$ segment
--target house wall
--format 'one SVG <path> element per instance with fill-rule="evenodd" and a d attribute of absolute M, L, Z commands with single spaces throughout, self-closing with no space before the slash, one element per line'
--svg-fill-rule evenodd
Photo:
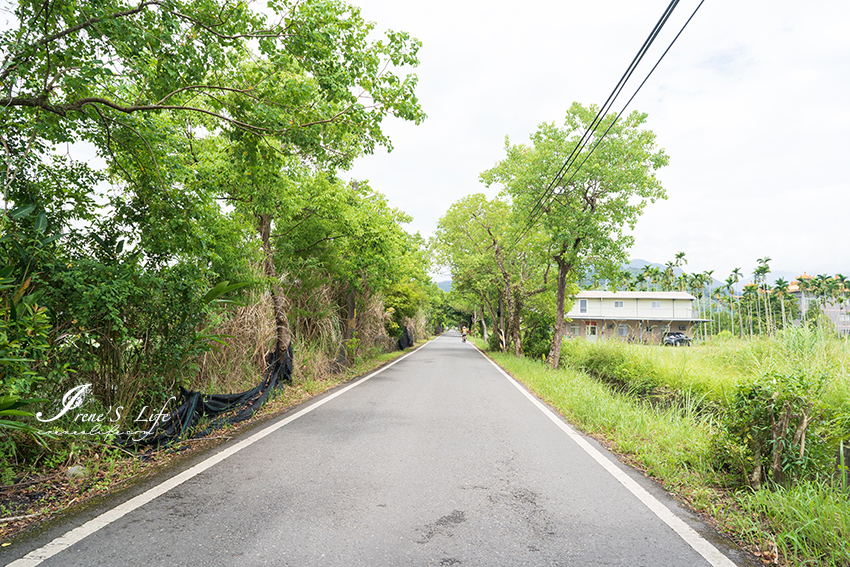
<path fill-rule="evenodd" d="M 625 317 L 657 320 L 672 319 L 676 318 L 683 319 L 698 318 L 698 312 L 693 309 L 693 304 L 691 300 L 676 299 L 626 298 L 587 298 L 586 312 L 581 312 L 581 305 L 582 299 L 577 299 L 568 316 L 574 319 L 588 318 L 599 319 L 615 319 Z M 622 302 L 622 307 L 616 307 L 614 302 Z M 653 303 L 657 303 L 658 307 L 652 307 Z"/>
<path fill-rule="evenodd" d="M 616 340 L 632 342 L 642 342 L 648 344 L 657 344 L 661 342 L 664 333 L 668 331 L 677 332 L 683 332 L 690 337 L 693 337 L 694 324 L 689 321 L 645 321 L 604 319 L 574 319 L 568 326 L 568 338 L 583 338 L 587 339 L 590 335 L 589 328 L 595 326 L 597 330 L 596 340 Z M 627 335 L 620 335 L 620 325 L 624 325 Z M 578 335 L 572 334 L 577 325 Z"/>

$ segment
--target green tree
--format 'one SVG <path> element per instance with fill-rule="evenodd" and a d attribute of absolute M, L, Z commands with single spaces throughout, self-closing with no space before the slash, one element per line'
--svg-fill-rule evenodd
<path fill-rule="evenodd" d="M 730 276 L 732 279 L 733 286 L 732 289 L 734 293 L 734 285 L 740 281 L 743 274 L 741 268 L 734 268 Z M 740 300 L 736 295 L 736 301 L 738 305 L 739 318 L 740 328 L 740 337 L 743 338 L 744 332 L 742 312 L 740 308 Z"/>
<path fill-rule="evenodd" d="M 41 231 L 52 235 L 50 262 L 33 263 L 31 253 L 24 260 L 38 276 L 32 283 L 61 309 L 49 308 L 55 337 L 65 332 L 97 350 L 101 367 L 108 362 L 125 375 L 132 359 L 149 367 L 170 359 L 168 378 L 184 359 L 194 326 L 205 318 L 199 300 L 214 282 L 246 276 L 251 263 L 261 261 L 273 292 L 291 264 L 308 257 L 335 275 L 385 289 L 410 273 L 386 265 L 416 255 L 398 223 L 406 217 L 391 210 L 373 194 L 356 194 L 337 179 L 336 172 L 379 146 L 392 147 L 380 124 L 389 115 L 419 123 L 424 117 L 414 93 L 416 77 L 401 70 L 416 65 L 419 42 L 402 32 L 388 32 L 380 39 L 358 9 L 336 0 L 272 1 L 271 16 L 252 10 L 249 3 L 226 0 L 143 0 L 135 5 L 118 0 L 89 3 L 41 3 L 23 0 L 15 4 L 12 28 L 0 33 L 0 143 L 6 159 L 0 171 L 5 210 L 31 206 Z M 89 140 L 108 163 L 104 173 L 51 155 L 56 144 Z M 32 236 L 36 220 L 2 218 L 4 263 L 15 259 L 16 245 L 4 237 L 11 232 Z M 283 297 L 274 305 L 281 339 L 288 340 Z M 108 176 L 113 186 L 101 196 L 95 186 Z M 99 338 L 120 338 L 109 353 Z M 71 311 L 87 315 L 75 322 Z"/>
<path fill-rule="evenodd" d="M 730 334 L 734 336 L 735 316 L 735 291 L 734 287 L 736 283 L 732 274 L 725 280 L 723 288 L 729 296 L 729 305 L 731 313 L 730 324 Z M 743 336 L 743 331 L 741 331 L 741 336 Z"/>
<path fill-rule="evenodd" d="M 549 200 L 542 195 L 598 113 L 595 106 L 585 107 L 575 102 L 567 112 L 562 127 L 552 123 L 541 124 L 531 136 L 531 145 L 513 145 L 506 139 L 506 157 L 495 166 L 480 175 L 486 186 L 501 185 L 512 200 L 515 208 L 529 224 L 539 223 L 548 239 L 551 256 L 558 268 L 556 293 L 555 330 L 548 361 L 555 368 L 559 363 L 561 344 L 565 331 L 566 295 L 568 284 L 576 282 L 592 270 L 597 275 L 610 277 L 627 260 L 626 253 L 632 243 L 632 237 L 624 232 L 626 227 L 633 228 L 647 203 L 667 197 L 654 172 L 668 162 L 667 154 L 656 147 L 655 134 L 643 128 L 647 115 L 636 112 L 620 118 L 610 115 L 603 121 L 600 132 L 612 126 L 607 136 L 580 169 L 562 179 Z M 533 215 L 542 197 L 545 201 L 540 218 Z M 579 155 L 579 164 L 586 154 Z"/>
<path fill-rule="evenodd" d="M 453 204 L 439 222 L 436 237 L 437 246 L 441 251 L 442 263 L 451 267 L 453 275 L 453 286 L 475 293 L 487 307 L 496 322 L 500 302 L 504 308 L 502 312 L 507 320 L 504 326 L 498 325 L 519 356 L 522 352 L 521 320 L 524 308 L 530 298 L 546 290 L 548 266 L 545 245 L 537 231 L 524 234 L 520 240 L 520 228 L 513 218 L 509 204 L 500 198 L 489 200 L 482 194 L 475 194 L 466 197 Z"/>
<path fill-rule="evenodd" d="M 773 292 L 780 300 L 783 328 L 787 328 L 786 301 L 789 296 L 788 289 L 789 283 L 782 278 L 778 278 L 775 282 Z"/>
<path fill-rule="evenodd" d="M 362 19 L 359 9 L 334 0 L 281 1 L 270 2 L 273 18 L 253 10 L 248 3 L 231 0 L 144 0 L 134 5 L 118 0 L 89 4 L 73 3 L 50 4 L 21 0 L 15 6 L 16 25 L 0 34 L 0 53 L 4 53 L 0 75 L 0 120 L 7 157 L 12 162 L 44 144 L 86 139 L 110 149 L 113 136 L 118 130 L 137 131 L 135 116 L 172 112 L 197 116 L 257 134 L 274 135 L 297 147 L 311 146 L 311 154 L 340 152 L 343 132 L 327 128 L 329 124 L 348 121 L 366 130 L 366 147 L 389 143 L 380 129 L 380 120 L 389 113 L 417 121 L 422 115 L 413 92 L 417 80 L 413 74 L 401 79 L 391 72 L 393 67 L 416 64 L 419 43 L 402 32 L 387 32 L 385 40 L 369 41 L 374 25 Z M 4 169 L 4 190 L 17 171 L 14 165 Z M 236 110 L 250 107 L 254 112 L 239 116 Z M 245 59 L 259 59 L 259 64 L 245 67 Z"/>

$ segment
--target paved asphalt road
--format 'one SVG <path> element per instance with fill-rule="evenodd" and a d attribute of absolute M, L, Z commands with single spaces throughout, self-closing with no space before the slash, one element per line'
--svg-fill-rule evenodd
<path fill-rule="evenodd" d="M 199 459 L 196 465 L 135 490 L 139 495 L 111 511 L 92 510 L 74 517 L 40 535 L 0 551 L 0 565 L 30 554 L 12 565 L 87 566 L 249 566 L 260 565 L 327 566 L 672 566 L 747 565 L 745 555 L 727 544 L 654 485 L 550 414 L 457 334 L 447 333 L 372 377 L 323 396 Z"/>

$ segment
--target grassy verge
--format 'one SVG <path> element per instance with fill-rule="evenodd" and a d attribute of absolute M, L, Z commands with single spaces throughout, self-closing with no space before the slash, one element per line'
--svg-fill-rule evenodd
<path fill-rule="evenodd" d="M 149 477 L 188 455 L 214 447 L 236 436 L 246 429 L 277 416 L 297 405 L 405 354 L 410 350 L 382 353 L 363 359 L 358 359 L 353 366 L 339 373 L 318 375 L 307 372 L 297 372 L 292 385 L 274 393 L 267 402 L 251 419 L 218 430 L 206 438 L 186 440 L 164 449 L 142 455 L 132 454 L 123 449 L 91 439 L 71 442 L 71 446 L 64 446 L 56 454 L 61 454 L 61 460 L 48 459 L 22 470 L 12 483 L 0 487 L 0 546 L 9 545 L 12 538 L 60 513 L 66 512 L 83 503 Z M 78 467 L 78 474 L 72 476 L 67 473 L 71 467 Z"/>
<path fill-rule="evenodd" d="M 731 537 L 770 564 L 778 559 L 788 565 L 849 566 L 850 558 L 850 506 L 847 495 L 829 483 L 806 480 L 788 488 L 753 490 L 731 485 L 727 473 L 718 464 L 714 440 L 719 427 L 717 411 L 703 411 L 706 400 L 723 407 L 739 383 L 751 380 L 754 374 L 800 362 L 800 358 L 777 352 L 776 344 L 717 344 L 687 349 L 671 349 L 609 343 L 589 344 L 574 342 L 565 349 L 565 357 L 587 371 L 569 367 L 553 371 L 541 362 L 498 353 L 489 353 L 496 362 L 583 431 L 599 439 L 629 463 L 656 479 Z M 810 357 L 809 363 L 829 367 L 836 378 L 824 395 L 825 403 L 838 399 L 837 411 L 846 400 L 840 396 L 846 385 L 846 367 L 831 357 L 842 357 L 845 347 L 837 343 L 824 349 L 803 337 L 792 337 Z M 638 395 L 660 387 L 676 390 L 675 403 L 659 404 Z M 613 389 L 609 375 L 612 368 L 619 369 Z"/>

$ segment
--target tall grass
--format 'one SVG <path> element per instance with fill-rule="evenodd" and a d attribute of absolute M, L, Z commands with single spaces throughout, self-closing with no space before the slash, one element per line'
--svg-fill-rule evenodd
<path fill-rule="evenodd" d="M 665 387 L 680 391 L 690 391 L 717 403 L 727 403 L 733 395 L 738 383 L 745 379 L 745 374 L 733 367 L 717 363 L 716 358 L 701 348 L 671 348 L 623 343 L 618 341 L 602 341 L 594 343 L 578 340 L 573 340 L 564 344 L 562 351 L 562 365 L 587 372 L 601 379 L 623 383 L 631 391 L 637 393 L 648 393 L 654 388 Z"/>
<path fill-rule="evenodd" d="M 776 374 L 789 376 L 801 369 L 813 376 L 827 375 L 826 387 L 821 394 L 821 401 L 832 415 L 846 423 L 845 430 L 850 437 L 850 341 L 838 338 L 822 327 L 790 327 L 773 336 L 742 340 L 734 337 L 716 337 L 695 347 L 681 348 L 628 344 L 617 341 L 601 341 L 594 343 L 577 340 L 565 342 L 562 351 L 562 364 L 586 372 L 603 379 L 621 382 L 634 392 L 647 393 L 657 386 L 698 393 L 709 400 L 725 406 L 730 402 L 739 385 L 752 382 L 760 377 Z"/>
<path fill-rule="evenodd" d="M 274 345 L 275 337 L 275 325 L 272 313 L 271 296 L 266 292 L 257 294 L 245 305 L 239 306 L 219 314 L 219 320 L 209 333 L 221 335 L 223 344 L 216 343 L 215 348 L 203 354 L 198 362 L 198 373 L 187 373 L 184 379 L 187 388 L 209 394 L 221 394 L 242 392 L 251 389 L 259 382 L 266 365 L 265 356 Z"/>
<path fill-rule="evenodd" d="M 214 349 L 203 354 L 197 362 L 198 372 L 187 372 L 184 379 L 187 388 L 207 393 L 233 393 L 249 390 L 258 383 L 266 368 L 266 355 L 274 348 L 276 337 L 271 298 L 268 292 L 260 292 L 251 297 L 248 303 L 218 314 L 220 319 L 208 332 L 222 337 L 222 344 L 217 343 Z M 293 381 L 312 384 L 347 377 L 351 374 L 337 364 L 344 341 L 344 324 L 339 307 L 345 295 L 337 283 L 311 285 L 307 294 L 295 286 L 290 287 L 289 315 L 292 326 L 292 341 L 295 354 Z M 364 308 L 358 311 L 356 321 L 356 358 L 345 361 L 353 368 L 359 368 L 358 362 L 365 359 L 371 362 L 379 360 L 383 353 L 394 348 L 395 342 L 387 336 L 384 324 L 389 316 L 379 298 L 374 296 L 363 297 Z"/>
<path fill-rule="evenodd" d="M 738 494 L 738 503 L 750 513 L 750 525 L 745 530 L 757 539 L 774 535 L 776 545 L 784 556 L 807 558 L 805 564 L 839 566 L 850 566 L 850 503 L 846 494 L 824 483 L 804 482 L 788 489 L 766 490 Z M 765 524 L 772 534 L 764 533 L 761 522 Z"/>

